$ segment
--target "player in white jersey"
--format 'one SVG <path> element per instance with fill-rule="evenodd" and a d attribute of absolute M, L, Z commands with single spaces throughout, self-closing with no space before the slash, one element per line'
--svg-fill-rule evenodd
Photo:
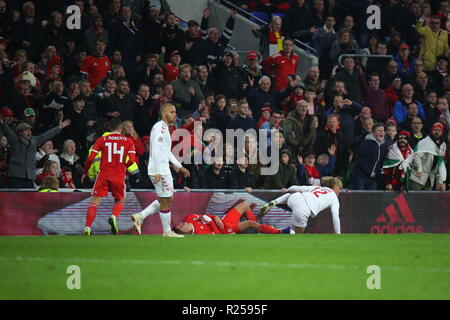
<path fill-rule="evenodd" d="M 158 199 L 152 202 L 149 206 L 139 213 L 132 215 L 131 218 L 134 224 L 134 229 L 141 235 L 141 225 L 146 217 L 159 211 L 163 229 L 163 236 L 170 237 L 184 237 L 176 233 L 171 230 L 171 205 L 173 197 L 173 180 L 170 169 L 170 163 L 174 166 L 176 171 L 181 171 L 185 177 L 189 177 L 190 173 L 176 158 L 171 152 L 172 142 L 171 135 L 169 131 L 169 126 L 175 122 L 177 117 L 175 105 L 168 103 L 164 103 L 161 108 L 161 120 L 154 125 L 151 131 L 150 138 L 150 147 L 148 169 L 148 174 L 155 188 Z"/>
<path fill-rule="evenodd" d="M 292 186 L 287 189 L 287 193 L 274 200 L 271 201 L 261 209 L 260 213 L 257 217 L 257 219 L 261 219 L 274 205 L 285 204 L 293 211 L 292 220 L 292 224 L 293 230 L 297 233 L 304 233 L 309 217 L 315 218 L 320 212 L 328 208 L 331 208 L 334 229 L 336 234 L 340 234 L 339 203 L 338 196 L 342 187 L 342 183 L 339 178 L 331 177 L 324 177 L 320 180 L 322 181 L 322 186 Z"/>

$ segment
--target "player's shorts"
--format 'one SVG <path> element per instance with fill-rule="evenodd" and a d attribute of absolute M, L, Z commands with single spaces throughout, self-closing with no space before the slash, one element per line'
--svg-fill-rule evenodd
<path fill-rule="evenodd" d="M 114 199 L 124 199 L 126 191 L 125 179 L 123 180 L 117 180 L 107 179 L 100 176 L 97 176 L 91 195 L 97 197 L 105 197 L 108 195 L 108 191 L 111 192 Z"/>
<path fill-rule="evenodd" d="M 291 209 L 293 213 L 292 218 L 292 226 L 294 227 L 305 228 L 307 225 L 308 219 L 311 215 L 311 211 L 304 198 L 301 193 L 293 193 L 288 199 L 287 204 Z"/>
<path fill-rule="evenodd" d="M 173 196 L 173 179 L 171 175 L 161 175 L 161 177 L 158 183 L 153 183 L 155 176 L 150 176 L 150 179 L 155 187 L 155 191 L 158 197 L 163 198 L 169 198 Z"/>
<path fill-rule="evenodd" d="M 225 234 L 240 233 L 239 228 L 239 224 L 241 216 L 242 216 L 240 212 L 234 208 L 232 208 L 232 209 L 228 211 L 222 219 L 222 220 L 224 224 L 224 228 L 223 233 Z"/>

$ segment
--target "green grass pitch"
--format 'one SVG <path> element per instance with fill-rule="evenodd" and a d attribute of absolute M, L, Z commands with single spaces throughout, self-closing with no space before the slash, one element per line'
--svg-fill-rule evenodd
<path fill-rule="evenodd" d="M 94 236 L 90 237 L 70 236 L 0 237 L 0 299 L 162 299 L 166 300 L 189 299 L 255 299 L 260 300 L 301 299 L 450 299 L 450 234 L 348 235 L 277 235 L 245 234 L 241 235 L 187 236 L 183 239 L 165 238 L 158 236 Z M 65 284 L 71 275 L 66 272 L 69 265 L 78 265 L 81 271 L 81 290 L 69 290 Z M 367 285 L 369 265 L 378 265 L 381 269 L 381 289 L 368 290 Z"/>

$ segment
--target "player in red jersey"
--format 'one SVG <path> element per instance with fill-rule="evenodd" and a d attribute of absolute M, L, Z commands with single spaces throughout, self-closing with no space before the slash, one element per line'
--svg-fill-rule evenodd
<path fill-rule="evenodd" d="M 100 169 L 93 188 L 91 202 L 87 212 L 86 225 L 84 235 L 91 235 L 91 226 L 95 219 L 97 210 L 102 198 L 107 196 L 109 190 L 116 201 L 112 210 L 112 214 L 108 221 L 111 226 L 112 235 L 118 235 L 117 219 L 123 208 L 125 197 L 125 182 L 126 168 L 134 163 L 135 159 L 135 148 L 132 140 L 121 135 L 122 127 L 122 122 L 118 118 L 111 120 L 110 124 L 112 133 L 109 135 L 101 137 L 96 141 L 87 160 L 81 182 L 83 183 L 88 171 L 98 152 L 101 152 Z"/>
<path fill-rule="evenodd" d="M 186 217 L 183 222 L 175 226 L 175 232 L 183 234 L 231 234 L 242 233 L 250 229 L 252 229 L 260 233 L 278 234 L 283 233 L 292 234 L 290 227 L 283 229 L 279 229 L 263 224 L 257 223 L 254 215 L 248 203 L 244 201 L 238 204 L 228 211 L 223 218 L 212 215 L 203 215 L 191 214 Z M 247 219 L 247 221 L 239 222 L 243 214 Z"/>
<path fill-rule="evenodd" d="M 88 78 L 90 84 L 93 91 L 101 81 L 108 76 L 108 73 L 112 71 L 112 66 L 110 60 L 105 54 L 106 45 L 103 40 L 99 39 L 98 38 L 96 46 L 96 54 L 93 56 L 89 56 L 84 60 L 82 65 L 80 68 L 80 72 Z"/>

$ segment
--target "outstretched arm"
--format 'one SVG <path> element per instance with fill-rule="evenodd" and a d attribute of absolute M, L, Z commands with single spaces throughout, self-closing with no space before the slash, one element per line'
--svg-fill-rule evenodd
<path fill-rule="evenodd" d="M 316 186 L 292 186 L 287 189 L 287 192 L 291 193 L 302 192 L 300 193 L 307 192 L 308 192 L 318 187 Z"/>
<path fill-rule="evenodd" d="M 331 207 L 331 211 L 332 215 L 333 223 L 335 234 L 339 234 L 341 233 L 340 228 L 339 208 L 339 201 L 336 199 L 335 203 L 334 201 Z"/>

